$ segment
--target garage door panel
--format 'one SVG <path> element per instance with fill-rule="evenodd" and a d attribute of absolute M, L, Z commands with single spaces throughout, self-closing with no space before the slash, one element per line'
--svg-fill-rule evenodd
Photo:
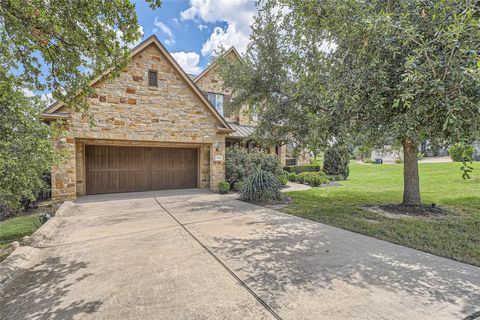
<path fill-rule="evenodd" d="M 87 194 L 141 191 L 197 187 L 198 164 L 197 159 L 197 149 L 189 148 L 164 148 L 142 147 L 100 146 L 92 146 L 86 145 L 86 176 Z"/>

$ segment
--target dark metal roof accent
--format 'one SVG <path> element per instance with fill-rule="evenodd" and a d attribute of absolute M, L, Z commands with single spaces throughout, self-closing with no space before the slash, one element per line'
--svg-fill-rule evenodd
<path fill-rule="evenodd" d="M 256 126 L 245 125 L 241 125 L 236 122 L 228 122 L 228 123 L 233 130 L 235 130 L 236 131 L 232 133 L 227 136 L 228 137 L 241 138 L 246 138 L 251 137 L 254 133 L 256 129 Z"/>

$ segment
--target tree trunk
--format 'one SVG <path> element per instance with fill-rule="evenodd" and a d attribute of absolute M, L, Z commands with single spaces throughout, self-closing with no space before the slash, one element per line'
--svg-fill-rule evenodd
<path fill-rule="evenodd" d="M 417 157 L 418 149 L 417 145 L 408 140 L 403 141 L 404 161 L 404 184 L 403 205 L 417 206 L 421 205 L 419 181 L 418 161 Z"/>

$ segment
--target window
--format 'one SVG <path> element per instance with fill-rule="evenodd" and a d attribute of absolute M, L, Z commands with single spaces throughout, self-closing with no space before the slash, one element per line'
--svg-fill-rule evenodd
<path fill-rule="evenodd" d="M 157 71 L 153 70 L 149 70 L 148 73 L 148 85 L 151 86 L 158 87 L 158 75 Z"/>
<path fill-rule="evenodd" d="M 222 116 L 224 115 L 224 95 L 220 94 L 211 93 L 207 93 L 207 98 L 209 101 Z"/>

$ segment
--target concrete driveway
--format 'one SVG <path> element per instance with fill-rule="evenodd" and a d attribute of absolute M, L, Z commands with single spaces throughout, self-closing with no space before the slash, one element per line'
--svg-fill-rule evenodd
<path fill-rule="evenodd" d="M 0 302 L 0 319 L 9 319 L 437 319 L 464 319 L 480 310 L 480 268 L 456 262 L 335 228 L 237 201 L 234 195 L 223 196 L 198 190 L 123 194 L 84 197 L 65 214 L 58 218 L 59 228 L 53 238 L 43 244 L 37 261 L 8 285 Z"/>

